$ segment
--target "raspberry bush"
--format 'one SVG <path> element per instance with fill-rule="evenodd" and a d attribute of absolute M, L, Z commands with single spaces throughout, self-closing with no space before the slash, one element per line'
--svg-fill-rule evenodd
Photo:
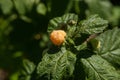
<path fill-rule="evenodd" d="M 118 0 L 60 0 L 0 0 L 0 80 L 120 80 L 120 37 L 119 39 L 120 33 L 120 28 L 119 30 L 120 22 L 120 1 Z"/>

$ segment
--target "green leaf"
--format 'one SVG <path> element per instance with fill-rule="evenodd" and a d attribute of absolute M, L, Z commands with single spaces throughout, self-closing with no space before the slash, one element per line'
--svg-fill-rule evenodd
<path fill-rule="evenodd" d="M 65 29 L 69 26 L 67 25 L 72 25 L 73 26 L 77 24 L 78 16 L 74 14 L 70 13 L 72 14 L 68 13 L 70 14 L 66 14 L 61 17 L 57 17 L 52 19 L 53 20 L 50 20 L 48 27 L 48 31 L 47 29 L 48 33 L 49 33 L 56 29 Z"/>
<path fill-rule="evenodd" d="M 119 25 L 120 19 L 120 14 L 119 16 L 120 10 L 120 6 L 116 6 L 115 8 L 114 6 L 112 10 L 113 14 L 110 18 L 110 22 L 112 23 L 113 27 Z"/>
<path fill-rule="evenodd" d="M 15 4 L 15 7 L 19 14 L 23 15 L 24 14 L 28 11 L 28 12 L 32 10 L 33 5 L 35 2 L 35 0 L 13 0 Z"/>
<path fill-rule="evenodd" d="M 103 32 L 104 29 L 108 26 L 108 22 L 105 20 L 104 20 L 97 15 L 93 15 L 89 17 L 88 18 L 88 19 L 81 22 L 80 25 L 80 31 L 81 33 L 90 34 L 98 33 Z"/>
<path fill-rule="evenodd" d="M 27 10 L 27 11 L 31 11 L 32 10 L 35 3 L 37 2 L 37 4 L 39 0 L 22 0 L 24 1 L 24 5 Z"/>
<path fill-rule="evenodd" d="M 103 33 L 99 36 L 96 38 L 96 39 L 100 41 L 100 46 L 95 52 L 97 53 L 106 59 L 114 64 L 116 63 L 120 65 L 120 36 L 119 38 L 120 34 L 120 29 L 116 28 L 112 29 L 114 30 L 109 30 Z"/>
<path fill-rule="evenodd" d="M 110 23 L 110 25 L 111 23 L 113 27 L 114 27 L 119 25 L 120 15 L 119 16 L 120 10 L 119 6 L 117 7 L 118 6 L 113 6 L 109 0 L 85 0 L 85 1 L 88 6 L 88 10 L 86 11 L 87 15 L 88 16 L 94 14 L 99 14 L 99 16 L 103 18 L 108 20 Z"/>
<path fill-rule="evenodd" d="M 87 48 L 87 43 L 85 42 L 80 45 L 74 47 L 78 50 L 77 51 L 83 50 Z"/>
<path fill-rule="evenodd" d="M 34 63 L 26 59 L 24 60 L 23 61 L 23 67 L 20 73 L 20 76 L 19 80 L 30 80 L 31 79 L 31 75 L 35 69 L 35 67 Z"/>
<path fill-rule="evenodd" d="M 39 64 L 37 68 L 37 72 L 40 77 L 44 76 L 46 75 L 48 79 L 49 80 L 62 80 L 63 78 L 70 77 L 72 74 L 74 70 L 74 65 L 76 61 L 76 55 L 71 52 L 66 50 L 67 49 L 63 49 L 57 53 L 53 54 L 48 54 L 48 52 L 46 53 L 45 54 L 42 59 L 42 60 Z"/>
<path fill-rule="evenodd" d="M 10 80 L 19 80 L 19 72 L 17 72 L 13 73 L 10 77 Z"/>
<path fill-rule="evenodd" d="M 94 14 L 99 14 L 100 16 L 101 17 L 105 19 L 109 20 L 109 18 L 113 15 L 111 13 L 112 9 L 112 5 L 109 0 L 85 0 L 86 4 L 87 2 L 88 7 L 87 14 L 88 16 Z"/>
<path fill-rule="evenodd" d="M 24 5 L 24 4 L 23 0 L 19 1 L 21 0 L 13 0 L 15 5 L 15 7 L 19 14 L 25 14 L 26 12 Z"/>
<path fill-rule="evenodd" d="M 45 15 L 47 11 L 47 10 L 46 6 L 42 3 L 39 3 L 37 7 L 37 12 L 40 14 Z"/>
<path fill-rule="evenodd" d="M 0 6 L 2 10 L 3 13 L 5 14 L 9 14 L 11 11 L 13 7 L 13 4 L 11 0 L 0 0 Z"/>
<path fill-rule="evenodd" d="M 83 64 L 84 69 L 86 74 L 87 79 L 90 80 L 120 80 L 120 76 L 117 72 L 117 70 L 114 70 L 116 69 L 112 66 L 105 60 L 101 57 L 97 55 L 94 55 L 89 58 L 85 59 L 81 59 L 81 61 Z"/>
<path fill-rule="evenodd" d="M 30 74 L 34 71 L 35 67 L 34 63 L 28 60 L 23 60 L 23 64 L 26 74 Z"/>

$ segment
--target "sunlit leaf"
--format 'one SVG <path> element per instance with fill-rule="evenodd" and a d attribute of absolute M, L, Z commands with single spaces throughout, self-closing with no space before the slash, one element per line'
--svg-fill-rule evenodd
<path fill-rule="evenodd" d="M 96 54 L 97 53 L 106 59 L 114 64 L 116 63 L 120 65 L 120 36 L 119 38 L 120 34 L 120 29 L 116 28 L 112 29 L 114 30 L 109 30 L 103 33 L 99 36 L 96 38 L 96 39 L 100 41 L 100 47 L 96 50 Z"/>
<path fill-rule="evenodd" d="M 76 61 L 76 56 L 71 52 L 64 49 L 63 49 L 57 53 L 53 54 L 51 54 L 45 53 L 45 54 L 42 59 L 42 60 L 39 64 L 37 68 L 37 72 L 39 77 L 45 76 L 49 79 L 56 80 L 62 80 L 64 78 L 69 77 L 73 74 L 75 61 Z"/>
<path fill-rule="evenodd" d="M 39 3 L 37 7 L 37 12 L 40 14 L 45 15 L 47 11 L 47 10 L 46 6 L 42 3 Z"/>
<path fill-rule="evenodd" d="M 61 17 L 58 17 L 54 18 L 51 20 L 50 21 L 48 27 L 48 31 L 47 29 L 48 33 L 49 33 L 54 30 L 57 29 L 64 29 L 64 30 L 69 26 L 67 25 L 72 25 L 72 26 L 77 24 L 78 16 L 74 14 L 66 14 Z"/>
<path fill-rule="evenodd" d="M 89 17 L 85 20 L 81 22 L 80 22 L 79 26 L 80 24 L 80 31 L 81 33 L 90 34 L 98 33 L 103 32 L 103 31 L 108 25 L 108 24 L 107 20 L 105 20 L 101 18 L 97 15 L 93 15 Z"/>
<path fill-rule="evenodd" d="M 115 68 L 105 60 L 101 57 L 97 55 L 94 55 L 89 58 L 85 59 L 81 59 L 81 61 L 83 64 L 84 69 L 86 74 L 87 79 L 90 80 L 120 80 L 120 76 L 117 72 L 117 70 L 115 70 Z"/>
<path fill-rule="evenodd" d="M 5 14 L 9 14 L 11 11 L 13 7 L 13 4 L 11 0 L 0 0 L 0 6 L 2 10 L 3 13 Z"/>

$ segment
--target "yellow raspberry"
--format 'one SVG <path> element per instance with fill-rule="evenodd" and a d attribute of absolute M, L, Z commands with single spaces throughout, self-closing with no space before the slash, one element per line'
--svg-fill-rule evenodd
<path fill-rule="evenodd" d="M 65 40 L 66 35 L 65 31 L 61 30 L 55 30 L 51 32 L 50 36 L 50 40 L 51 40 L 53 44 L 58 46 L 62 44 Z"/>

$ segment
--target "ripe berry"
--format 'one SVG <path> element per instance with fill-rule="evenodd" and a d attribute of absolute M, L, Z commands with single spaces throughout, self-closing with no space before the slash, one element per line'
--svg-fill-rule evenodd
<path fill-rule="evenodd" d="M 62 44 L 65 40 L 66 35 L 65 31 L 61 30 L 55 30 L 51 32 L 50 36 L 50 40 L 51 40 L 53 44 L 58 46 Z"/>

